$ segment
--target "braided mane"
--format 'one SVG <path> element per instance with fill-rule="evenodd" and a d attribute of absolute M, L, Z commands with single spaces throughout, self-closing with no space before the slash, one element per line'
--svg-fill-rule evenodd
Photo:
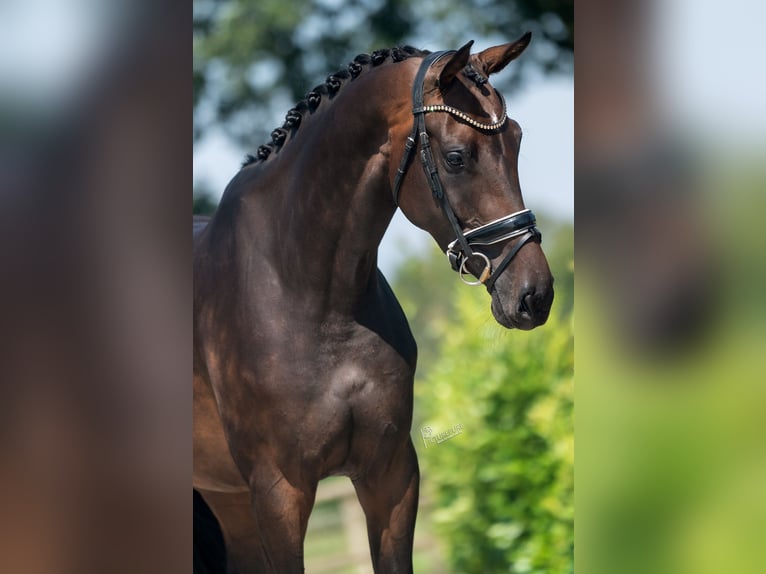
<path fill-rule="evenodd" d="M 389 58 L 394 62 L 400 62 L 414 56 L 425 56 L 431 52 L 419 50 L 411 46 L 406 46 L 377 50 L 369 54 L 359 54 L 344 68 L 328 76 L 325 82 L 315 87 L 310 91 L 292 108 L 287 113 L 283 125 L 271 131 L 271 142 L 259 146 L 254 156 L 248 153 L 242 165 L 243 168 L 255 163 L 264 161 L 273 153 L 277 153 L 287 140 L 288 135 L 293 135 L 300 125 L 305 113 L 310 113 L 315 111 L 321 102 L 323 96 L 333 97 L 342 87 L 346 81 L 352 81 L 366 69 L 379 66 Z"/>
<path fill-rule="evenodd" d="M 356 78 L 366 69 L 379 66 L 390 58 L 392 62 L 400 62 L 412 57 L 422 57 L 431 53 L 427 50 L 420 50 L 408 45 L 404 46 L 377 50 L 369 54 L 359 54 L 344 68 L 328 76 L 324 83 L 315 87 L 310 91 L 292 108 L 287 113 L 283 125 L 274 129 L 271 133 L 271 142 L 265 144 L 258 147 L 255 154 L 247 154 L 241 168 L 247 167 L 252 164 L 264 161 L 273 153 L 277 153 L 286 142 L 289 135 L 294 135 L 301 123 L 304 114 L 314 112 L 320 104 L 323 96 L 334 97 L 346 81 L 352 81 Z M 469 63 L 463 70 L 463 75 L 480 87 L 489 80 L 478 71 Z"/>

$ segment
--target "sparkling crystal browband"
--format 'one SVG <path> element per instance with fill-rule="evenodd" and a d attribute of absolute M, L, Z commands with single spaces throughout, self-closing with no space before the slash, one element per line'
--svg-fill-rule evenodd
<path fill-rule="evenodd" d="M 489 124 L 480 122 L 472 118 L 466 113 L 451 106 L 445 105 L 428 105 L 418 109 L 413 110 L 413 113 L 442 112 L 450 113 L 473 127 L 481 130 L 492 131 L 496 130 L 503 126 L 507 118 L 506 106 L 505 101 L 501 94 L 497 92 L 503 105 L 503 110 L 501 118 L 497 122 Z"/>

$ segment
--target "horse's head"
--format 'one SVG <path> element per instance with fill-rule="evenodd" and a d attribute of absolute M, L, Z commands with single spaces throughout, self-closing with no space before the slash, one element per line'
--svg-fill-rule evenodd
<path fill-rule="evenodd" d="M 540 238 L 532 213 L 525 209 L 519 182 L 517 164 L 522 132 L 518 124 L 507 117 L 502 96 L 488 83 L 488 76 L 499 71 L 524 51 L 531 37 L 527 34 L 515 42 L 490 48 L 474 55 L 470 55 L 471 41 L 458 51 L 432 54 L 424 59 L 415 76 L 412 95 L 414 113 L 392 133 L 394 158 L 404 157 L 400 164 L 394 159 L 393 169 L 400 168 L 395 177 L 394 198 L 410 221 L 429 232 L 447 253 L 454 268 L 464 277 L 470 272 L 491 292 L 493 315 L 502 326 L 530 329 L 543 324 L 547 319 L 553 298 L 553 279 L 540 245 Z M 407 140 L 407 130 L 413 141 L 401 149 Z"/>

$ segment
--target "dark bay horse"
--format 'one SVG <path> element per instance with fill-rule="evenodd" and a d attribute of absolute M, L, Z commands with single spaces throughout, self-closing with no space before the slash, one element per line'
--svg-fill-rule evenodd
<path fill-rule="evenodd" d="M 366 516 L 373 565 L 376 573 L 410 573 L 419 481 L 418 465 L 410 434 L 417 349 L 402 309 L 376 264 L 378 244 L 398 206 L 413 224 L 431 233 L 463 280 L 484 284 L 491 294 L 491 312 L 502 326 L 530 329 L 546 321 L 553 298 L 552 280 L 532 213 L 524 207 L 516 170 L 522 129 L 506 115 L 505 102 L 487 80 L 527 48 L 529 36 L 470 55 L 471 42 L 456 51 L 430 53 L 404 47 L 361 55 L 307 95 L 272 134 L 272 143 L 260 147 L 230 182 L 212 219 L 194 219 L 194 430 L 195 568 L 203 566 L 204 524 L 219 525 L 225 545 L 225 564 L 216 565 L 221 572 L 286 574 L 303 572 L 303 542 L 319 479 L 342 474 L 351 478 Z"/>

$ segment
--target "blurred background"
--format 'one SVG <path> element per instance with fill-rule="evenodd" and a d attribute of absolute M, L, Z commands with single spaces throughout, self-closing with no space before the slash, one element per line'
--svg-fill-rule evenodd
<path fill-rule="evenodd" d="M 764 247 L 766 230 L 762 223 L 766 177 L 766 79 L 761 71 L 763 5 L 735 0 L 725 4 L 709 1 L 588 1 L 578 3 L 575 106 L 577 302 L 576 391 L 577 417 L 576 568 L 590 574 L 630 573 L 679 574 L 763 572 L 766 556 L 761 533 L 766 522 L 766 404 Z"/>
<path fill-rule="evenodd" d="M 137 0 L 11 0 L 0 2 L 0 370 L 0 572 L 117 573 L 189 571 L 191 563 L 192 509 L 189 490 L 191 467 L 191 262 L 189 208 L 191 186 L 190 10 L 186 2 Z"/>
<path fill-rule="evenodd" d="M 421 500 L 416 533 L 415 570 L 420 573 L 517 572 L 563 573 L 572 572 L 573 524 L 573 184 L 573 2 L 354 0 L 250 0 L 196 1 L 195 6 L 194 65 L 195 138 L 194 173 L 196 213 L 211 212 L 245 155 L 269 139 L 270 130 L 282 123 L 286 111 L 316 84 L 361 53 L 404 44 L 428 50 L 456 49 L 473 38 L 475 51 L 514 40 L 530 29 L 534 38 L 527 52 L 491 80 L 507 99 L 509 113 L 525 130 L 518 166 L 526 205 L 537 213 L 556 284 L 556 297 L 550 322 L 533 333 L 504 331 L 492 318 L 485 289 L 470 289 L 460 282 L 431 237 L 397 214 L 380 247 L 379 263 L 403 305 L 420 348 L 413 434 L 422 470 Z M 372 573 L 364 518 L 349 480 L 339 478 L 322 481 L 306 539 L 306 570 L 313 573 Z M 462 433 L 437 445 L 424 439 L 448 430 L 462 424 Z"/>

